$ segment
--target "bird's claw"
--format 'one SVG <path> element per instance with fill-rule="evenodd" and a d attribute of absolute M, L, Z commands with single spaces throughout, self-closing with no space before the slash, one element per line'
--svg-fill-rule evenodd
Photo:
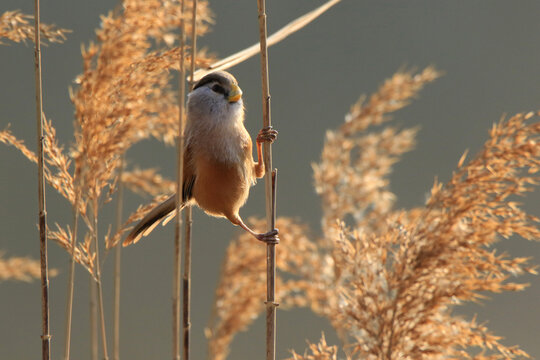
<path fill-rule="evenodd" d="M 279 233 L 278 229 L 274 229 L 266 233 L 258 234 L 255 236 L 258 240 L 263 242 L 267 244 L 279 244 L 280 238 L 279 240 L 278 233 Z"/>
<path fill-rule="evenodd" d="M 257 143 L 261 143 L 265 142 L 272 143 L 276 140 L 278 133 L 278 131 L 274 129 L 273 128 L 272 126 L 268 126 L 260 130 L 260 131 L 257 137 Z"/>

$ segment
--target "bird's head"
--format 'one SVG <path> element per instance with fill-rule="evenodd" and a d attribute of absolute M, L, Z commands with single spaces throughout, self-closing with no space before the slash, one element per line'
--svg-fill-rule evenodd
<path fill-rule="evenodd" d="M 188 96 L 188 112 L 193 115 L 206 117 L 211 116 L 217 120 L 222 120 L 230 118 L 238 118 L 243 120 L 243 110 L 242 91 L 233 75 L 224 71 L 216 71 L 205 76 L 196 83 Z"/>

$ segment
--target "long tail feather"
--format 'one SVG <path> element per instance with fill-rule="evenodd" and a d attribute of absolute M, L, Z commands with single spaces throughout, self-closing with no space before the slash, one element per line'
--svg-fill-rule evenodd
<path fill-rule="evenodd" d="M 161 220 L 165 218 L 170 214 L 176 212 L 176 193 L 157 206 L 144 217 L 134 228 L 123 242 L 123 247 L 139 241 L 142 236 L 146 236 L 158 225 Z M 185 206 L 185 202 L 181 205 L 181 209 Z"/>

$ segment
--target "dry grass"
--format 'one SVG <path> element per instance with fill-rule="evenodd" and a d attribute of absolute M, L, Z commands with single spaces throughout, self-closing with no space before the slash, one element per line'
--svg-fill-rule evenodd
<path fill-rule="evenodd" d="M 9 280 L 14 281 L 20 281 L 29 282 L 35 279 L 39 279 L 41 275 L 40 262 L 27 257 L 13 257 L 5 258 L 3 252 L 0 252 L 0 282 Z M 56 276 L 59 272 L 54 269 L 49 269 L 49 276 Z"/>
<path fill-rule="evenodd" d="M 133 192 L 143 196 L 150 195 L 154 197 L 163 194 L 172 194 L 176 189 L 175 182 L 165 178 L 157 172 L 157 169 L 140 169 L 136 167 L 132 170 L 128 172 L 126 171 L 122 173 L 121 180 L 125 185 L 128 188 Z"/>
<path fill-rule="evenodd" d="M 97 31 L 97 41 L 83 48 L 83 73 L 75 79 L 78 86 L 70 95 L 75 108 L 75 128 L 73 144 L 68 152 L 56 141 L 56 132 L 50 121 L 46 121 L 44 126 L 45 140 L 44 149 L 46 162 L 45 175 L 48 183 L 77 208 L 90 233 L 97 233 L 96 222 L 100 207 L 109 202 L 118 182 L 118 171 L 123 154 L 134 144 L 152 135 L 167 143 L 172 143 L 177 133 L 176 115 L 178 111 L 176 95 L 170 85 L 173 74 L 169 70 L 179 66 L 179 50 L 174 45 L 175 33 L 180 22 L 179 11 L 180 2 L 172 0 L 125 0 L 118 9 L 102 17 L 102 25 Z M 212 15 L 206 1 L 200 1 L 197 10 L 197 35 L 203 35 L 212 21 Z M 35 162 L 36 156 L 7 129 L 0 132 L 0 141 L 13 146 L 20 150 L 26 157 Z M 90 247 L 81 244 L 75 259 L 95 275 L 94 254 Z M 57 230 L 50 233 L 51 237 L 70 252 L 70 231 L 58 225 Z M 139 176 L 138 184 L 148 183 L 148 172 L 127 174 L 132 179 Z M 199 66 L 207 64 L 210 60 L 202 50 L 195 59 Z M 190 61 L 190 54 L 184 61 Z"/>
<path fill-rule="evenodd" d="M 29 40 L 34 41 L 34 25 L 29 22 L 33 20 L 33 15 L 24 14 L 18 10 L 13 11 L 7 11 L 0 15 L 0 44 L 6 44 L 1 41 L 2 37 L 17 43 Z M 51 25 L 40 23 L 40 30 L 42 41 L 46 40 L 52 43 L 63 43 L 66 39 L 66 34 L 70 33 L 71 30 L 59 28 L 54 25 Z M 42 44 L 47 44 L 43 42 Z"/>
<path fill-rule="evenodd" d="M 172 70 L 179 69 L 180 49 L 175 46 L 178 38 L 175 34 L 181 21 L 178 0 L 123 0 L 121 6 L 102 17 L 102 25 L 97 31 L 97 40 L 82 48 L 83 73 L 76 78 L 77 88 L 69 93 L 75 108 L 75 127 L 73 143 L 67 152 L 57 141 L 56 132 L 50 120 L 44 122 L 45 177 L 48 183 L 76 207 L 89 232 L 96 232 L 93 219 L 97 217 L 101 206 L 110 201 L 118 183 L 119 169 L 122 157 L 133 144 L 152 136 L 168 144 L 172 144 L 178 132 L 177 116 L 178 112 L 177 96 L 171 89 Z M 147 192 L 157 198 L 171 190 L 170 183 L 154 171 L 136 169 L 124 172 L 123 178 L 129 188 L 137 192 Z M 0 37 L 15 38 L 15 34 L 32 34 L 27 30 L 29 17 L 17 11 L 4 13 Z M 197 36 L 205 35 L 214 19 L 206 1 L 199 1 L 197 8 Z M 31 161 L 36 162 L 36 155 L 26 147 L 23 141 L 16 138 L 8 128 L 0 132 L 0 141 L 16 148 Z M 75 259 L 92 273 L 95 255 L 91 249 L 80 245 Z M 71 254 L 70 231 L 58 225 L 56 230 L 49 235 Z M 68 30 L 45 25 L 42 30 L 46 39 L 57 42 L 63 39 Z M 197 52 L 195 64 L 200 68 L 206 68 L 215 61 L 204 49 Z M 116 239 L 128 229 L 127 224 L 113 236 L 106 235 L 106 239 Z M 137 219 L 144 215 L 139 208 L 129 219 Z M 188 50 L 183 62 L 188 65 L 192 58 Z M 191 23 L 186 21 L 186 35 L 191 33 Z M 187 3 L 185 14 L 191 14 L 191 3 Z M 287 35 L 299 29 L 295 28 L 287 31 Z"/>
<path fill-rule="evenodd" d="M 221 280 L 216 290 L 216 298 L 209 326 L 206 330 L 206 334 L 209 341 L 209 358 L 215 360 L 225 359 L 229 350 L 229 346 L 237 332 L 245 330 L 265 308 L 264 304 L 266 292 L 266 249 L 255 241 L 250 234 L 244 232 L 228 246 L 221 272 Z M 303 264 L 306 254 L 311 253 L 316 250 L 314 245 L 310 241 L 308 235 L 308 229 L 292 220 L 280 217 L 276 225 L 280 230 L 280 244 L 277 250 L 277 265 L 279 269 L 288 269 L 292 273 L 297 273 L 305 276 L 313 269 L 307 264 Z M 296 299 L 294 295 L 307 286 L 304 281 L 293 278 L 286 281 L 279 277 L 276 279 L 277 299 L 288 298 L 285 307 L 307 305 L 302 299 Z M 266 220 L 249 219 L 250 226 L 256 231 L 263 231 L 266 227 Z M 289 250 L 282 252 L 282 247 Z"/>
<path fill-rule="evenodd" d="M 391 119 L 389 114 L 406 106 L 426 84 L 436 79 L 440 74 L 434 69 L 429 67 L 419 73 L 399 72 L 384 82 L 380 89 L 367 100 L 362 96 L 346 116 L 344 124 L 336 131 L 328 130 L 320 162 L 313 165 L 316 191 L 321 197 L 323 213 L 323 232 L 333 232 L 336 219 L 349 219 L 362 220 L 362 226 L 369 226 L 369 231 L 378 231 L 385 221 L 395 202 L 395 195 L 388 190 L 389 181 L 387 177 L 402 154 L 412 149 L 415 144 L 416 128 L 400 130 L 392 126 L 385 127 L 381 130 L 365 133 L 366 128 L 379 125 Z"/>
<path fill-rule="evenodd" d="M 323 334 L 318 344 L 309 344 L 309 354 L 307 349 L 302 356 L 293 351 L 293 357 L 287 360 L 336 360 L 338 351 L 337 346 L 329 346 Z"/>
<path fill-rule="evenodd" d="M 482 150 L 467 164 L 463 155 L 451 180 L 445 185 L 436 182 L 424 207 L 407 210 L 394 210 L 395 195 L 388 190 L 388 177 L 399 156 L 414 146 L 415 129 L 398 130 L 390 126 L 368 132 L 369 128 L 390 120 L 388 113 L 405 106 L 423 86 L 439 75 L 434 69 L 428 68 L 419 73 L 399 72 L 383 84 L 366 102 L 363 98 L 351 108 L 342 127 L 328 132 L 320 163 L 314 164 L 315 186 L 323 201 L 322 237 L 312 242 L 306 236 L 307 230 L 293 220 L 279 219 L 278 224 L 282 235 L 278 266 L 281 274 L 294 279 L 286 282 L 280 281 L 280 301 L 287 306 L 308 306 L 317 314 L 327 317 L 339 336 L 345 355 L 350 359 L 445 358 L 508 358 L 527 357 L 519 347 L 502 345 L 501 339 L 474 319 L 468 320 L 452 314 L 452 309 L 463 302 L 480 300 L 488 293 L 522 290 L 526 285 L 510 280 L 509 276 L 536 272 L 525 259 L 497 253 L 491 246 L 498 239 L 517 235 L 530 240 L 540 238 L 539 219 L 522 211 L 514 196 L 522 196 L 537 184 L 540 159 L 540 122 L 532 122 L 537 113 L 518 114 L 494 125 Z M 225 354 L 235 333 L 246 328 L 263 310 L 263 305 L 247 305 L 262 289 L 252 290 L 262 283 L 264 254 L 255 247 L 239 248 L 241 237 L 229 247 L 216 298 L 216 317 L 210 331 L 210 354 Z M 309 347 L 312 355 L 293 354 L 294 359 L 334 359 L 337 351 L 323 340 Z"/>
<path fill-rule="evenodd" d="M 522 290 L 525 286 L 509 276 L 536 272 L 525 259 L 497 253 L 492 246 L 496 240 L 517 235 L 526 239 L 539 239 L 538 218 L 526 213 L 516 200 L 537 185 L 540 157 L 538 113 L 517 114 L 494 125 L 482 150 L 467 163 L 464 155 L 448 184 L 435 183 L 425 206 L 407 210 L 395 210 L 396 195 L 389 190 L 389 175 L 400 156 L 414 147 L 417 130 L 386 125 L 391 113 L 407 105 L 423 87 L 440 75 L 431 67 L 419 72 L 400 71 L 385 82 L 375 94 L 354 104 L 341 127 L 327 133 L 320 162 L 313 165 L 316 192 L 321 196 L 323 213 L 321 234 L 314 236 L 297 220 L 281 218 L 277 220 L 281 241 L 278 252 L 277 298 L 284 308 L 303 306 L 329 319 L 340 339 L 340 348 L 349 359 L 515 358 L 527 356 L 520 348 L 503 345 L 484 325 L 453 315 L 453 308 L 466 301 L 480 301 L 484 295 L 495 292 Z M 84 69 L 71 96 L 75 109 L 75 130 L 73 144 L 67 151 L 58 142 L 50 119 L 44 122 L 45 178 L 75 208 L 88 228 L 83 240 L 73 249 L 73 233 L 68 225 L 49 230 L 51 236 L 94 276 L 99 268 L 92 242 L 97 238 L 99 209 L 110 200 L 119 180 L 122 157 L 133 144 L 152 136 L 170 145 L 178 134 L 177 95 L 171 90 L 171 69 L 177 69 L 180 58 L 175 32 L 179 24 L 179 0 L 124 0 L 121 7 L 104 16 L 95 42 L 83 48 Z M 264 309 L 266 253 L 244 232 L 228 247 L 211 322 L 207 331 L 211 359 L 225 359 L 236 333 L 245 330 Z M 121 179 L 129 188 L 155 196 L 154 202 L 138 209 L 114 235 L 104 235 L 108 247 L 116 245 L 131 223 L 141 218 L 174 187 L 174 182 L 163 179 L 155 169 L 125 171 Z M 16 11 L 0 16 L 0 36 L 17 42 L 33 38 L 27 31 L 29 17 Z M 39 273 L 39 265 L 29 260 L 0 260 L 0 278 L 26 279 Z M 292 359 L 337 359 L 338 347 L 328 345 L 324 337 L 316 344 L 311 344 L 303 356 L 294 353 Z M 34 163 L 37 156 L 8 130 L 0 131 L 0 142 L 13 146 Z M 197 35 L 203 35 L 213 20 L 206 1 L 199 1 Z M 61 41 L 67 31 L 47 26 L 41 30 L 50 41 Z M 214 60 L 203 51 L 196 53 L 197 67 L 205 68 Z M 265 221 L 250 220 L 254 229 L 264 231 Z"/>

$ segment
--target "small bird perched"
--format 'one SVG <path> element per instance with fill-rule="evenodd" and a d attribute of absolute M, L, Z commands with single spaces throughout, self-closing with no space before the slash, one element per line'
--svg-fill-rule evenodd
<path fill-rule="evenodd" d="M 217 217 L 225 217 L 235 225 L 239 225 L 260 241 L 269 242 L 278 242 L 277 229 L 264 233 L 256 233 L 243 222 L 239 214 L 239 210 L 247 200 L 251 186 L 255 184 L 257 178 L 263 178 L 265 171 L 262 155 L 262 142 L 272 143 L 277 138 L 277 131 L 269 127 L 261 130 L 256 138 L 258 162 L 253 161 L 252 141 L 244 125 L 244 108 L 242 100 L 242 92 L 233 76 L 226 71 L 217 71 L 207 75 L 197 82 L 188 96 L 185 135 L 182 199 L 181 209 L 189 204 L 196 204 L 208 214 Z M 137 242 L 141 237 L 147 235 L 164 219 L 164 224 L 176 214 L 176 195 L 174 194 L 150 211 L 132 230 L 123 243 L 124 246 Z"/>

